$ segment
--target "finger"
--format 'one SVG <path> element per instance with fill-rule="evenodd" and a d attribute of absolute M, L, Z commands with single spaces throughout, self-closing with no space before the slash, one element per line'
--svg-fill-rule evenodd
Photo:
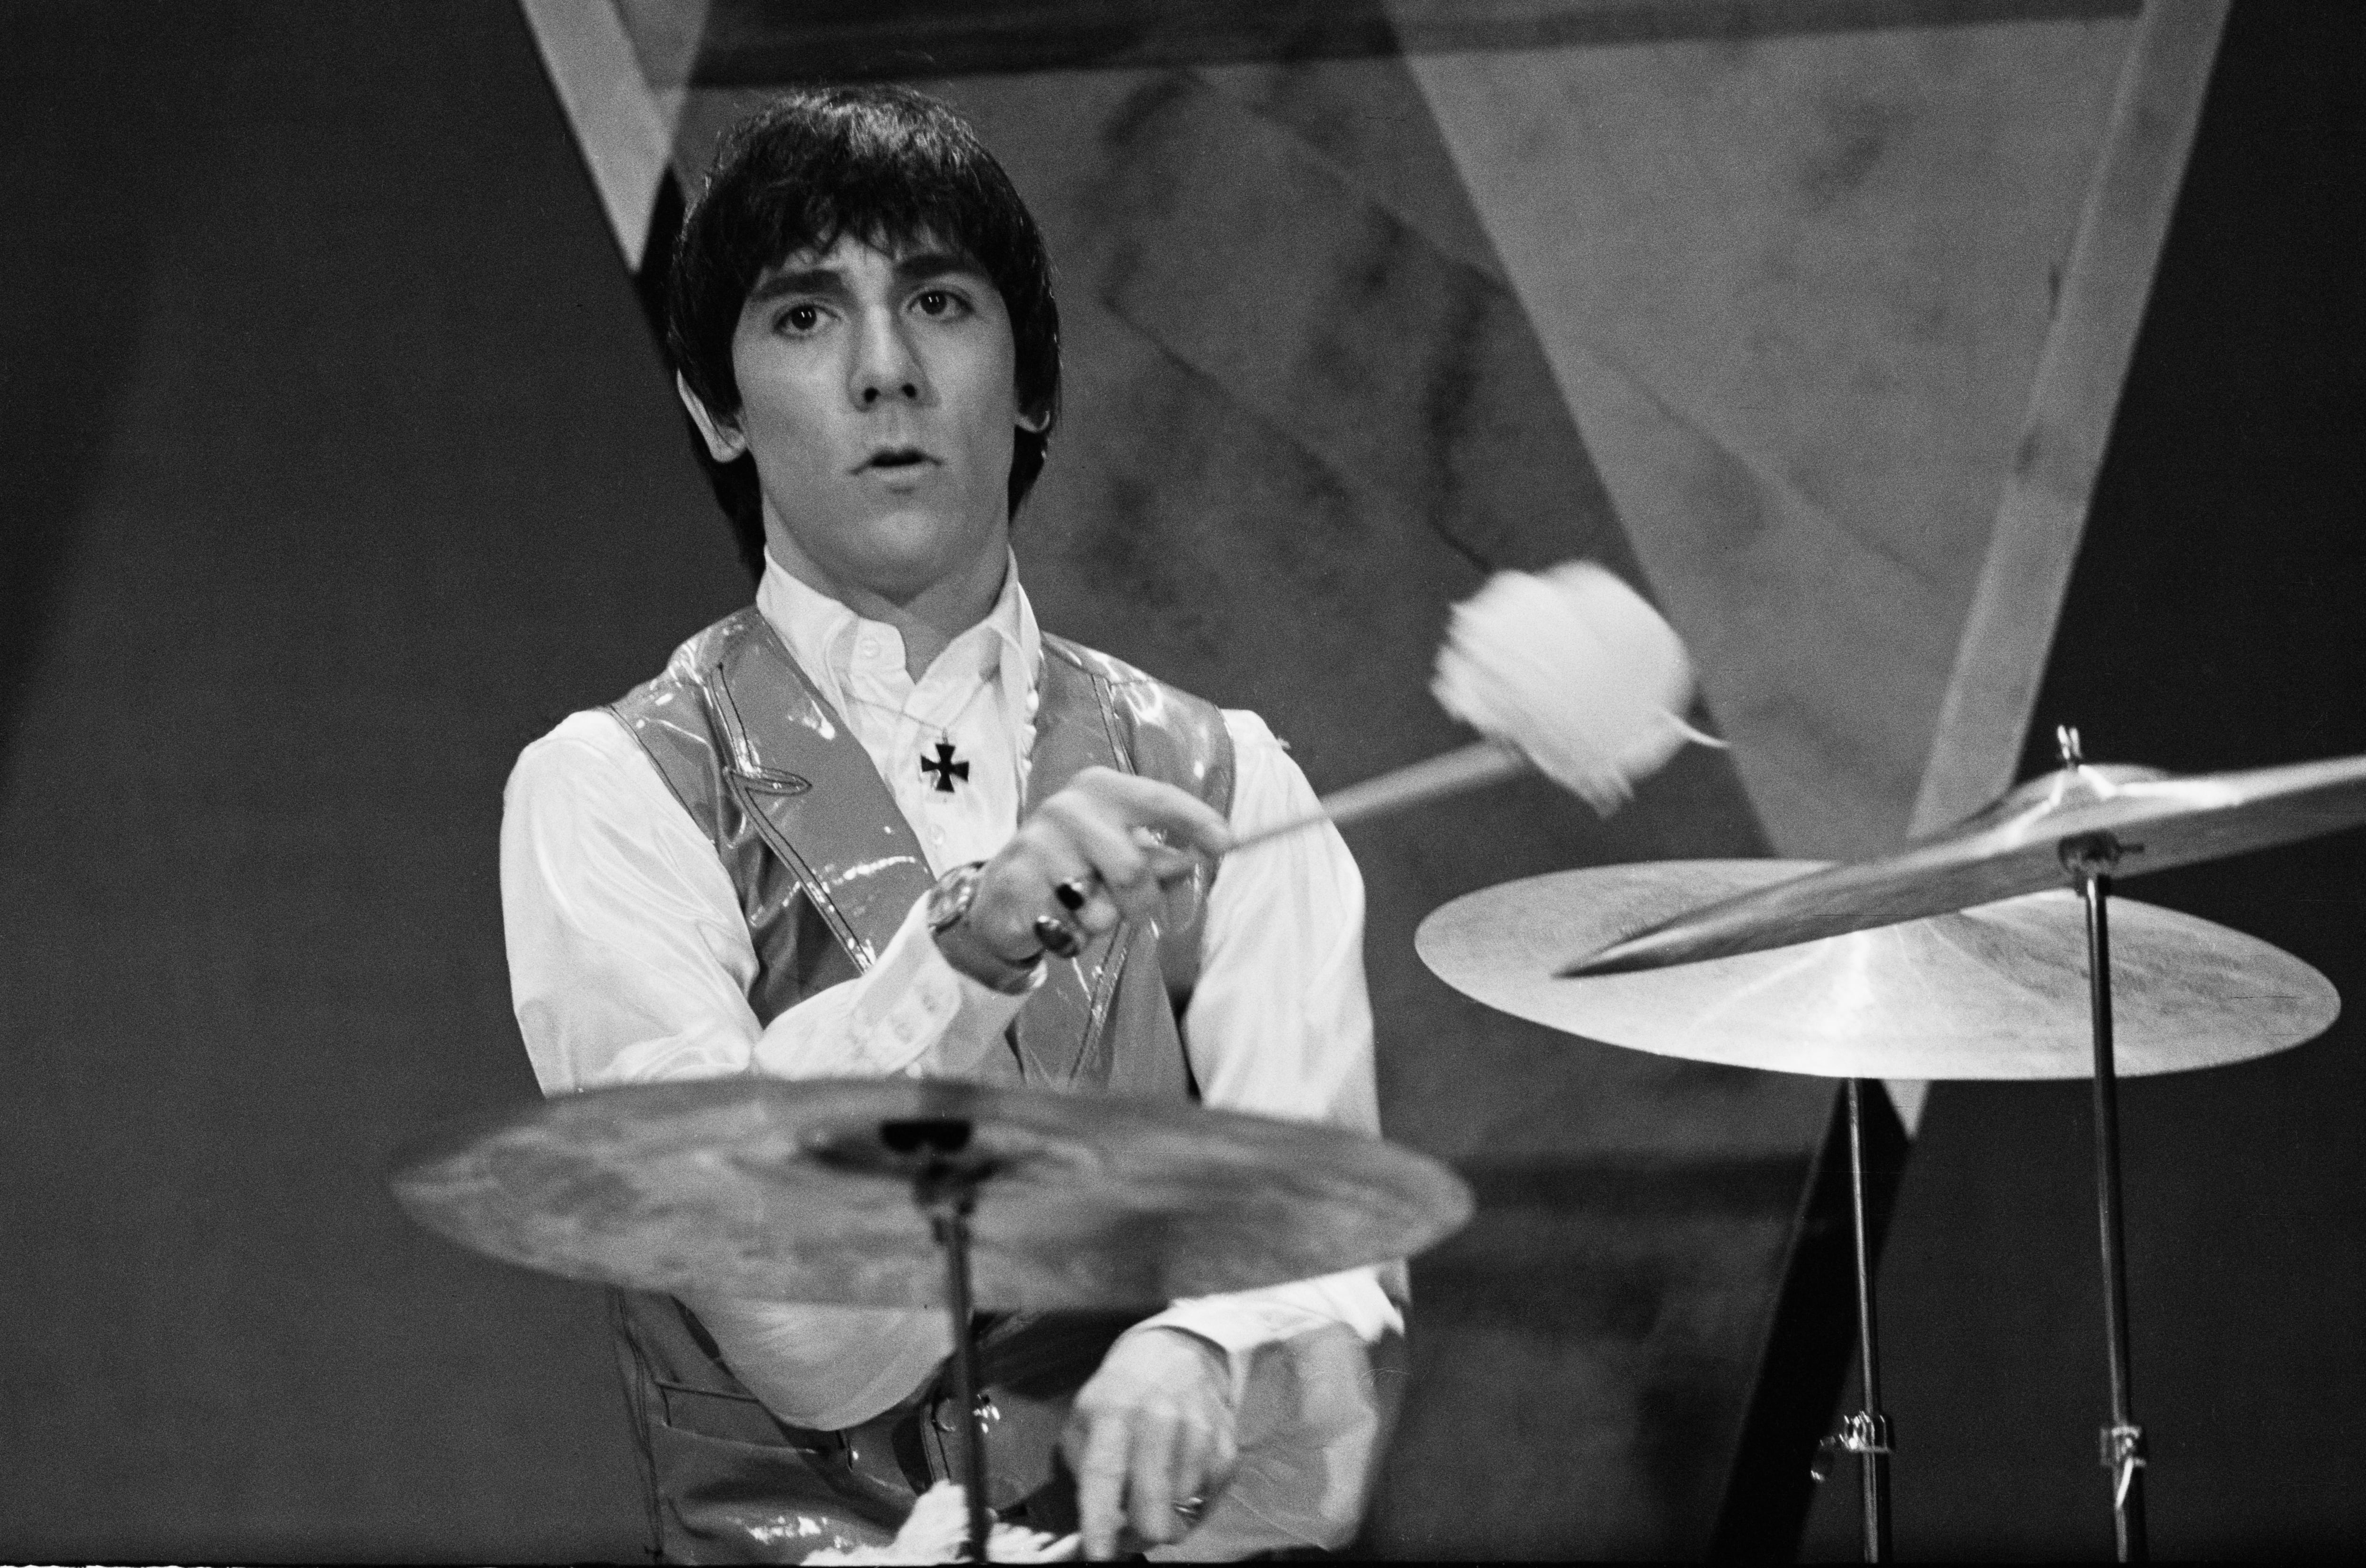
<path fill-rule="evenodd" d="M 1044 807 L 1039 816 L 1048 829 L 1061 833 L 1071 852 L 1084 855 L 1099 879 L 1100 892 L 1127 918 L 1141 919 L 1155 918 L 1160 895 L 1159 884 L 1151 874 L 1149 856 L 1132 836 L 1126 818 L 1110 804 L 1085 794 L 1065 792 Z"/>
<path fill-rule="evenodd" d="M 1104 935 L 1116 927 L 1122 918 L 1122 910 L 1106 893 L 1098 893 L 1074 915 L 1066 917 L 1071 923 L 1094 937 Z"/>
<path fill-rule="evenodd" d="M 1130 823 L 1159 829 L 1197 846 L 1208 854 L 1220 856 L 1230 849 L 1233 836 L 1224 818 L 1197 797 L 1171 784 L 1097 766 L 1081 772 L 1072 785 L 1114 806 Z"/>
<path fill-rule="evenodd" d="M 1108 896 L 1099 874 L 1088 865 L 1078 874 L 1055 884 L 1052 890 L 1055 918 L 1090 938 L 1100 936 L 1115 927 L 1121 918 L 1120 910 Z"/>
<path fill-rule="evenodd" d="M 1214 1433 L 1198 1422 L 1184 1423 L 1176 1444 L 1170 1473 L 1170 1489 L 1174 1503 L 1178 1540 L 1195 1528 L 1204 1512 L 1204 1504 L 1211 1490 L 1206 1480 L 1207 1462 L 1213 1448 Z"/>
<path fill-rule="evenodd" d="M 1135 1415 L 1135 1435 L 1129 1471 L 1132 1523 L 1136 1533 L 1147 1539 L 1163 1542 L 1179 1539 L 1181 1522 L 1173 1506 L 1184 1495 L 1174 1491 L 1174 1470 L 1180 1424 L 1170 1415 L 1146 1409 Z"/>
<path fill-rule="evenodd" d="M 1144 850 L 1150 875 L 1164 886 L 1193 875 L 1205 863 L 1199 856 L 1173 848 L 1155 839 L 1141 841 L 1147 830 L 1136 829 L 1136 833 Z"/>
<path fill-rule="evenodd" d="M 1063 1438 L 1077 1483 L 1078 1521 L 1086 1557 L 1098 1561 L 1115 1555 L 1119 1529 L 1123 1521 L 1123 1503 L 1132 1425 L 1120 1417 L 1092 1416 L 1080 1409 Z M 1081 1421 L 1084 1436 L 1076 1436 Z"/>
<path fill-rule="evenodd" d="M 1213 1429 L 1204 1460 L 1201 1477 L 1198 1484 L 1200 1495 L 1209 1505 L 1229 1485 L 1238 1467 L 1239 1458 L 1236 1430 L 1231 1421 L 1222 1421 Z"/>
<path fill-rule="evenodd" d="M 1082 952 L 1087 939 L 1076 928 L 1052 915 L 1042 915 L 1032 922 L 1032 932 L 1043 950 L 1055 957 L 1072 959 L 1078 957 Z"/>
<path fill-rule="evenodd" d="M 1035 919 L 1047 914 L 1068 921 L 1052 889 L 1067 884 L 1090 886 L 1097 876 L 1090 863 L 1069 843 L 1067 836 L 1044 823 L 1030 820 L 989 863 L 983 874 L 967 919 L 999 953 L 1019 963 L 1035 955 L 1043 945 L 1033 931 Z"/>

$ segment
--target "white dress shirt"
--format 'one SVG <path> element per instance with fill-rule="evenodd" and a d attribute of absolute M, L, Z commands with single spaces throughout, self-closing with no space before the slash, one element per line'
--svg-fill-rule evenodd
<path fill-rule="evenodd" d="M 552 1096 L 601 1085 L 757 1073 L 783 1077 L 960 1076 L 999 1042 L 1022 1002 L 968 979 L 942 959 L 916 906 L 872 968 L 760 1024 L 747 998 L 758 963 L 736 892 L 711 844 L 613 714 L 577 712 L 522 753 L 506 791 L 501 856 L 506 937 L 516 1013 L 540 1085 Z M 1287 836 L 1222 864 L 1208 890 L 1200 978 L 1181 1021 L 1184 1047 L 1206 1104 L 1378 1133 L 1371 1023 L 1361 958 L 1363 886 L 1344 843 L 1328 827 Z M 1031 742 L 1041 637 L 1013 563 L 992 613 L 951 642 L 917 683 L 908 677 L 900 634 L 809 588 L 768 558 L 757 607 L 872 758 L 935 871 L 992 857 L 1017 829 Z M 705 1299 L 693 1304 L 794 1372 L 795 1404 L 775 1414 L 801 1425 L 836 1428 L 866 1419 L 908 1394 L 950 1349 L 941 1312 L 749 1305 Z M 1261 1290 L 1178 1303 L 1136 1327 L 1183 1327 L 1225 1348 L 1239 1387 L 1256 1348 L 1338 1322 L 1369 1341 L 1402 1324 L 1370 1269 Z M 1301 773 L 1255 714 L 1224 711 L 1237 761 L 1230 823 L 1239 834 L 1311 810 L 1315 799 Z M 942 739 L 969 771 L 948 793 L 920 765 Z"/>

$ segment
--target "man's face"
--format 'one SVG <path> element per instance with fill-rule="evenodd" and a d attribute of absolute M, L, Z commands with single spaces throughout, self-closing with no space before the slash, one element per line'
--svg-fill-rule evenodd
<path fill-rule="evenodd" d="M 1008 550 L 1008 484 L 1017 418 L 1012 329 L 998 290 L 974 265 L 925 242 L 886 254 L 853 239 L 841 239 L 826 253 L 794 255 L 760 279 L 742 310 L 731 348 L 742 404 L 736 422 L 710 423 L 710 444 L 720 459 L 752 451 L 760 482 L 768 546 L 788 564 L 817 567 L 826 586 L 863 589 L 899 603 Z"/>

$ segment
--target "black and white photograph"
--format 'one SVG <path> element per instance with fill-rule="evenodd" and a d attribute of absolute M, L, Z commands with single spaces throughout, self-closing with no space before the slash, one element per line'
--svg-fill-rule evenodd
<path fill-rule="evenodd" d="M 0 1563 L 2354 1560 L 2366 1553 L 2366 6 L 2296 0 L 0 0 Z"/>

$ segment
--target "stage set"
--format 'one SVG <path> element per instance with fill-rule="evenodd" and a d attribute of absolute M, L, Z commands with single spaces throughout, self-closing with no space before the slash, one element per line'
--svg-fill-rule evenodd
<path fill-rule="evenodd" d="M 1342 1556 L 1409 1559 L 2351 1557 L 2366 1547 L 2366 648 L 2356 409 L 2366 405 L 2366 25 L 2351 8 L 2237 0 L 527 0 L 369 7 L 233 0 L 189 6 L 1 5 L 0 322 L 0 1037 L 7 1062 L 0 1559 L 645 1561 L 647 1518 L 603 1286 L 945 1312 L 953 1351 L 921 1471 L 966 1483 L 952 1540 L 1026 1495 L 1028 1399 L 997 1380 L 994 1314 L 1132 1309 L 1411 1258 L 1403 1335 L 1367 1380 L 1385 1419 Z M 1381 1138 L 1209 1108 L 928 1078 L 651 1084 L 541 1100 L 512 1010 L 497 847 L 511 765 L 567 713 L 615 700 L 749 592 L 700 471 L 663 348 L 669 259 L 720 137 L 786 86 L 903 82 L 952 104 L 1010 173 L 1051 252 L 1065 381 L 1048 463 L 1010 537 L 1042 625 L 1271 724 L 1361 867 Z M 1450 615 L 1499 575 L 1583 560 L 1690 657 L 1672 716 L 1704 732 L 1588 805 L 1517 730 L 1459 722 L 1431 690 Z M 1126 960 L 1116 937 L 1078 993 L 1096 1035 Z"/>

